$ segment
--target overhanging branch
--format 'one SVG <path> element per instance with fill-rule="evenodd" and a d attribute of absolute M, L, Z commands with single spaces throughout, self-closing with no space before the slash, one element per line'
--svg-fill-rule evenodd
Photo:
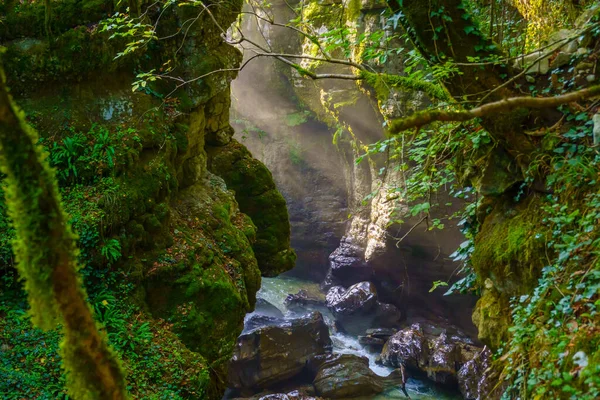
<path fill-rule="evenodd" d="M 453 111 L 433 110 L 418 112 L 409 117 L 395 120 L 390 124 L 389 133 L 393 135 L 412 128 L 418 128 L 437 121 L 446 122 L 462 122 L 480 117 L 488 116 L 493 114 L 504 113 L 521 108 L 533 109 L 554 108 L 560 105 L 587 99 L 600 95 L 600 85 L 596 85 L 591 87 L 562 95 L 544 98 L 539 98 L 527 96 L 509 98 L 486 104 L 470 110 L 460 111 Z"/>

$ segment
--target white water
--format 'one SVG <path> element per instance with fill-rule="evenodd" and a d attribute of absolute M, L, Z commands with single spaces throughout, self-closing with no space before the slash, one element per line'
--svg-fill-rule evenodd
<path fill-rule="evenodd" d="M 303 289 L 315 296 L 324 297 L 319 288 L 318 283 L 291 277 L 280 277 L 273 278 L 262 278 L 262 286 L 256 296 L 265 300 L 277 307 L 287 318 L 295 316 L 284 306 L 284 301 L 288 294 L 294 294 Z M 333 345 L 333 352 L 340 354 L 352 354 L 369 358 L 369 368 L 378 375 L 387 376 L 392 372 L 392 368 L 376 364 L 377 353 L 370 352 L 364 346 L 359 343 L 357 338 L 335 330 L 331 313 L 325 309 L 319 309 L 330 329 L 330 335 Z M 456 400 L 462 397 L 444 393 L 433 386 L 428 382 L 409 378 L 406 387 L 412 399 L 419 400 Z M 400 389 L 393 389 L 372 398 L 373 400 L 396 399 L 407 399 Z"/>

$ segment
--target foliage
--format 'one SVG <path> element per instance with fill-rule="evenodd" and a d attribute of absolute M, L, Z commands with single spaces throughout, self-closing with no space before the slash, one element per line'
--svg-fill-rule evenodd
<path fill-rule="evenodd" d="M 555 397 L 560 398 L 592 399 L 600 397 L 600 371 L 599 334 L 598 327 L 600 323 L 600 259 L 598 249 L 600 238 L 597 221 L 600 216 L 600 198 L 598 191 L 597 171 L 600 166 L 600 157 L 594 149 L 590 147 L 592 123 L 587 114 L 580 119 L 581 113 L 573 114 L 565 108 L 565 116 L 573 122 L 584 122 L 573 126 L 560 135 L 561 141 L 551 151 L 554 155 L 550 157 L 543 157 L 542 166 L 547 172 L 547 186 L 554 188 L 553 193 L 548 195 L 542 210 L 547 231 L 553 234 L 547 244 L 547 251 L 551 255 L 533 292 L 512 300 L 513 327 L 510 328 L 511 338 L 502 351 L 502 360 L 508 361 L 503 372 L 510 384 L 504 395 L 507 399 L 516 396 L 539 398 Z M 523 354 L 523 349 L 542 348 L 544 353 Z"/>
<path fill-rule="evenodd" d="M 141 149 L 139 136 L 134 128 L 117 128 L 115 132 L 110 132 L 105 126 L 93 125 L 89 131 L 84 133 L 70 129 L 60 142 L 54 140 L 49 149 L 51 165 L 57 168 L 61 184 L 74 183 L 84 183 L 89 184 L 98 182 L 102 177 L 114 175 L 123 170 L 135 160 Z"/>
<path fill-rule="evenodd" d="M 103 282 L 88 286 L 91 303 L 98 321 L 105 327 L 109 342 L 120 354 L 129 379 L 128 390 L 134 398 L 171 399 L 201 398 L 209 383 L 209 377 L 202 356 L 188 351 L 170 331 L 169 322 L 162 320 L 154 321 L 129 299 L 133 294 L 134 285 L 123 275 L 105 270 L 102 274 Z M 9 283 L 6 275 L 0 295 L 0 345 L 0 391 L 7 400 L 27 398 L 54 399 L 67 399 L 64 376 L 60 369 L 61 358 L 58 350 L 61 336 L 58 330 L 44 332 L 32 326 L 26 310 L 26 299 L 17 282 Z"/>

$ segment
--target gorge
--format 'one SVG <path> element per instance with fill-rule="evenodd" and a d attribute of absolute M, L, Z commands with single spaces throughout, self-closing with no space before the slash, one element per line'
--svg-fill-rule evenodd
<path fill-rule="evenodd" d="M 305 399 L 593 399 L 600 395 L 600 265 L 598 261 L 598 145 L 600 138 L 597 61 L 600 54 L 600 7 L 593 1 L 432 0 L 428 2 L 361 0 L 248 1 L 146 0 L 9 0 L 0 5 L 0 159 L 3 170 L 0 209 L 0 394 L 7 399 Z M 84 330 L 96 331 L 105 355 L 84 362 L 79 348 L 96 348 L 84 339 Z M 76 294 L 81 292 L 90 319 L 92 327 L 69 323 Z M 89 371 L 108 362 L 120 385 L 108 391 L 105 377 Z M 76 278 L 69 289 L 59 271 L 66 264 Z"/>

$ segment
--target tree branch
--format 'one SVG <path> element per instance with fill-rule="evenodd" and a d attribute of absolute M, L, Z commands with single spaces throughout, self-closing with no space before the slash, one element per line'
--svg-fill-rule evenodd
<path fill-rule="evenodd" d="M 418 112 L 409 117 L 395 120 L 390 125 L 389 133 L 393 135 L 412 128 L 418 128 L 436 121 L 451 122 L 461 122 L 480 117 L 488 116 L 493 114 L 504 113 L 520 108 L 536 109 L 549 108 L 554 108 L 563 104 L 584 100 L 600 95 L 600 85 L 596 85 L 591 87 L 562 95 L 544 98 L 538 98 L 526 96 L 509 98 L 483 105 L 479 107 L 464 111 L 453 111 L 433 110 Z"/>

